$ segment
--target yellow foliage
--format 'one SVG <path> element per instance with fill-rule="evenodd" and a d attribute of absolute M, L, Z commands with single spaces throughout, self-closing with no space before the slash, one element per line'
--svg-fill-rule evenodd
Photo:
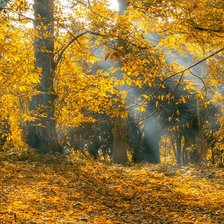
<path fill-rule="evenodd" d="M 9 122 L 11 135 L 7 138 L 12 143 L 18 146 L 23 146 L 23 139 L 21 127 L 23 123 L 23 114 L 28 112 L 27 102 L 28 103 L 32 95 L 36 93 L 34 86 L 39 83 L 39 71 L 36 71 L 34 67 L 34 62 L 32 38 L 32 31 L 28 36 L 27 33 L 22 31 L 2 15 L 0 15 L 0 24 L 1 22 L 0 31 L 0 90 L 0 118 Z"/>

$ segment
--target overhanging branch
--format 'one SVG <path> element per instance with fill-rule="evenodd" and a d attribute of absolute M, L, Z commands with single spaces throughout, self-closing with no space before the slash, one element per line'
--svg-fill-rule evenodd
<path fill-rule="evenodd" d="M 63 55 L 70 45 L 74 43 L 76 41 L 81 37 L 85 35 L 86 34 L 90 34 L 98 36 L 105 36 L 101 34 L 96 32 L 90 31 L 86 31 L 82 33 L 77 35 L 78 36 L 74 36 L 73 34 L 73 37 L 64 47 L 60 52 L 56 60 L 55 64 L 56 68 L 57 66 L 61 60 Z"/>
<path fill-rule="evenodd" d="M 183 72 L 180 77 L 177 84 L 174 89 L 171 93 L 169 97 L 160 104 L 152 113 L 143 118 L 144 119 L 138 120 L 137 124 L 138 123 L 139 123 L 149 118 L 154 115 L 158 110 L 159 112 L 159 110 L 164 104 L 168 102 L 168 99 L 169 101 L 178 88 L 182 80 L 184 73 L 185 72 Z"/>
<path fill-rule="evenodd" d="M 199 76 L 195 74 L 191 71 L 190 70 L 191 75 L 199 79 L 199 81 L 200 79 L 203 84 L 205 89 L 206 99 L 207 97 L 207 87 L 204 80 Z"/>
<path fill-rule="evenodd" d="M 183 70 L 173 74 L 162 81 L 160 85 L 150 96 L 150 97 L 156 94 L 162 87 L 164 83 L 165 82 L 169 79 L 178 75 L 181 74 L 180 78 L 178 82 L 178 83 L 175 88 L 172 92 L 168 99 L 164 101 L 160 104 L 156 110 L 155 110 L 150 114 L 137 122 L 138 123 L 139 123 L 151 117 L 152 116 L 171 98 L 179 86 L 182 80 L 183 76 L 185 72 L 190 71 L 191 74 L 200 79 L 203 83 L 205 86 L 204 80 L 192 73 L 190 70 L 201 63 L 216 55 L 224 50 L 224 47 L 220 49 L 211 54 L 197 62 L 184 69 Z M 144 101 L 145 103 L 145 100 Z"/>

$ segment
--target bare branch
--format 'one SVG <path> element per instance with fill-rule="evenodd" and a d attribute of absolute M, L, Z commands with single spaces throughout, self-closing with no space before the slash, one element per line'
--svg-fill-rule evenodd
<path fill-rule="evenodd" d="M 207 99 L 207 87 L 203 79 L 199 76 L 195 74 L 191 71 L 190 70 L 191 75 L 198 78 L 199 79 L 200 79 L 204 86 L 205 90 L 206 97 Z"/>
<path fill-rule="evenodd" d="M 137 124 L 138 123 L 139 123 L 149 118 L 154 115 L 158 110 L 159 112 L 159 110 L 164 104 L 168 102 L 168 99 L 169 101 L 178 88 L 182 80 L 184 73 L 185 72 L 183 72 L 180 77 L 177 84 L 172 92 L 169 97 L 160 104 L 157 108 L 158 109 L 156 109 L 150 114 L 143 118 L 144 119 L 138 120 Z"/>
<path fill-rule="evenodd" d="M 211 32 L 220 33 L 224 33 L 224 30 L 219 29 L 221 30 L 217 29 L 213 29 L 201 27 L 197 25 L 193 27 L 196 29 L 202 31 Z"/>
<path fill-rule="evenodd" d="M 6 8 L 4 9 L 12 12 L 16 14 L 20 17 L 23 17 L 20 19 L 12 19 L 18 21 L 27 20 L 34 21 L 34 19 L 23 14 L 19 12 L 18 12 L 15 10 L 11 8 L 7 8 L 9 7 Z M 0 6 L 0 10 L 1 12 L 1 8 Z"/>
<path fill-rule="evenodd" d="M 192 69 L 194 67 L 205 61 L 210 58 L 216 55 L 222 51 L 224 50 L 224 47 L 220 49 L 210 55 L 195 63 L 191 65 L 183 70 L 173 74 L 170 76 L 166 78 L 162 81 L 160 85 L 149 97 L 149 98 L 155 95 L 162 87 L 165 82 L 171 78 L 177 76 L 179 74 L 181 74 L 187 71 Z"/>
<path fill-rule="evenodd" d="M 89 33 L 90 34 L 100 36 L 105 36 L 101 34 L 96 32 L 88 31 L 86 31 L 82 33 L 77 35 L 77 36 L 72 35 L 73 37 L 64 47 L 60 52 L 55 63 L 56 68 L 57 66 L 61 60 L 63 55 L 69 46 L 79 39 L 80 37 L 84 36 L 84 35 Z"/>
<path fill-rule="evenodd" d="M 173 91 L 172 92 L 168 99 L 164 101 L 160 104 L 156 110 L 155 110 L 150 114 L 144 118 L 138 121 L 137 123 L 141 122 L 147 119 L 152 116 L 168 101 L 172 96 L 175 92 L 179 86 L 185 72 L 189 70 L 192 73 L 190 70 L 194 67 L 205 61 L 221 52 L 224 50 L 224 47 L 218 50 L 206 57 L 205 57 L 199 61 L 182 70 L 182 71 L 177 72 L 163 80 L 160 85 L 150 96 L 151 97 L 157 93 L 161 88 L 163 86 L 164 82 L 171 78 L 180 74 L 181 74 L 181 76 L 177 85 Z M 193 75 L 201 80 L 205 84 L 203 80 L 200 77 L 193 74 Z M 206 92 L 207 94 L 207 89 Z M 144 101 L 145 103 L 145 100 Z"/>

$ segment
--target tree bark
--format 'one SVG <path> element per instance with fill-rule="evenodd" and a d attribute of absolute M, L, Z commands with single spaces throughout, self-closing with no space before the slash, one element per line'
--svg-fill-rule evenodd
<path fill-rule="evenodd" d="M 58 141 L 56 130 L 56 123 L 54 117 L 54 104 L 55 96 L 53 88 L 53 81 L 55 69 L 54 58 L 54 0 L 35 0 L 33 5 L 35 21 L 34 19 L 34 27 L 37 33 L 34 41 L 35 57 L 35 67 L 41 69 L 41 82 L 38 88 L 40 94 L 33 97 L 31 101 L 30 108 L 35 114 L 38 114 L 38 119 L 34 122 L 29 124 L 28 130 L 27 141 L 30 146 L 36 149 L 42 153 L 55 152 L 60 152 L 60 147 Z"/>
<path fill-rule="evenodd" d="M 126 129 L 126 123 L 127 119 L 126 118 L 116 117 L 114 122 L 113 139 L 113 150 L 112 159 L 113 163 L 120 164 L 124 164 L 128 162 L 127 152 Z"/>
<path fill-rule="evenodd" d="M 126 132 L 127 122 L 127 118 L 121 118 L 121 116 L 117 116 L 119 117 L 115 117 L 114 123 L 113 138 L 113 143 L 112 158 L 112 162 L 115 163 L 119 164 L 123 164 L 127 163 L 128 159 L 127 154 L 127 149 Z M 127 8 L 127 4 L 126 0 L 119 0 L 119 13 L 120 15 L 124 13 Z M 120 38 L 118 40 L 118 45 L 123 48 L 123 49 L 124 55 L 126 50 L 126 45 L 125 41 Z M 120 62 L 119 65 L 121 64 Z"/>
<path fill-rule="evenodd" d="M 181 139 L 182 137 L 180 131 L 177 135 L 177 162 L 180 166 L 181 164 Z"/>
<path fill-rule="evenodd" d="M 200 103 L 198 99 L 196 101 L 196 111 L 197 117 L 198 133 L 198 137 L 199 143 L 198 141 L 199 149 L 199 163 L 206 157 L 207 151 L 207 147 L 208 149 L 205 138 L 202 131 L 202 125 L 200 115 Z"/>

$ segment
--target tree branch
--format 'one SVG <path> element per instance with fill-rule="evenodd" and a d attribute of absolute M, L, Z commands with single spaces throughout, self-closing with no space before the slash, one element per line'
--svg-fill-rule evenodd
<path fill-rule="evenodd" d="M 194 28 L 201 31 L 211 32 L 220 33 L 224 33 L 224 30 L 213 29 L 201 27 L 197 25 L 195 25 Z"/>
<path fill-rule="evenodd" d="M 168 102 L 168 99 L 169 101 L 178 88 L 182 80 L 184 73 L 185 72 L 183 72 L 180 77 L 177 84 L 172 92 L 169 97 L 160 104 L 157 108 L 158 109 L 156 109 L 150 114 L 143 118 L 144 119 L 138 120 L 137 124 L 138 123 L 139 123 L 149 118 L 155 114 L 164 104 Z"/>
<path fill-rule="evenodd" d="M 68 42 L 60 52 L 57 58 L 55 63 L 55 67 L 57 67 L 57 66 L 61 60 L 63 55 L 69 46 L 76 41 L 81 37 L 84 36 L 84 35 L 89 33 L 90 34 L 100 36 L 105 36 L 101 34 L 96 32 L 88 31 L 86 31 L 82 33 L 77 35 L 78 36 L 74 36 L 72 33 L 73 38 Z"/>
<path fill-rule="evenodd" d="M 205 90 L 206 97 L 207 99 L 207 87 L 204 81 L 200 76 L 196 75 L 191 71 L 190 70 L 191 75 L 199 79 L 200 79 L 204 86 Z"/>
<path fill-rule="evenodd" d="M 179 75 L 177 74 L 181 74 L 187 71 L 192 69 L 194 67 L 205 61 L 210 58 L 216 55 L 222 51 L 224 50 L 224 47 L 220 49 L 210 55 L 195 63 L 191 65 L 183 70 L 173 74 L 170 76 L 166 78 L 162 81 L 160 85 L 149 97 L 151 97 L 155 95 L 161 88 L 166 81 L 173 77 Z M 198 75 L 197 77 L 199 78 Z M 204 81 L 203 82 L 204 84 Z"/>
<path fill-rule="evenodd" d="M 160 90 L 164 83 L 166 81 L 172 77 L 176 76 L 180 74 L 181 74 L 181 76 L 177 85 L 169 97 L 169 98 L 159 105 L 157 109 L 152 112 L 151 114 L 140 120 L 136 123 L 139 123 L 147 119 L 152 116 L 168 101 L 172 96 L 173 95 L 180 84 L 181 81 L 184 73 L 189 70 L 191 73 L 192 75 L 191 69 L 196 66 L 210 58 L 216 55 L 224 50 L 224 47 L 218 50 L 206 57 L 205 57 L 199 61 L 182 70 L 182 71 L 177 72 L 163 80 L 160 85 L 150 96 L 150 97 L 154 95 Z M 205 84 L 203 80 L 200 77 L 193 74 L 194 76 L 198 78 Z M 207 94 L 207 90 L 206 88 L 206 92 Z M 145 100 L 144 101 L 145 103 Z"/>
<path fill-rule="evenodd" d="M 5 8 L 3 9 L 8 10 L 18 15 L 19 16 L 24 17 L 20 19 L 16 19 L 16 21 L 28 20 L 33 21 L 34 21 L 34 19 L 23 14 L 18 12 L 15 10 L 11 8 Z M 0 10 L 1 12 L 1 8 L 0 6 Z M 8 18 L 10 18 L 9 16 Z M 14 18 L 13 20 L 15 20 Z"/>

